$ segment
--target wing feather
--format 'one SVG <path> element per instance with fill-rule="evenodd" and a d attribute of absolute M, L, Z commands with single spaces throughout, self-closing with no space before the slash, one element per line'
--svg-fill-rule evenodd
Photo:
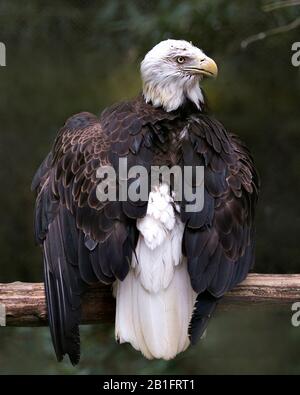
<path fill-rule="evenodd" d="M 149 170 L 153 157 L 153 152 L 144 137 L 152 133 L 148 124 L 151 120 L 155 122 L 166 117 L 165 112 L 148 105 L 140 97 L 132 102 L 118 104 L 104 111 L 100 117 L 87 112 L 80 113 L 69 118 L 59 132 L 51 151 L 39 168 L 32 182 L 32 189 L 37 192 L 35 211 L 35 235 L 37 243 L 42 244 L 44 255 L 44 275 L 49 321 L 54 347 L 58 360 L 62 359 L 64 355 L 68 354 L 73 365 L 78 362 L 80 353 L 79 331 L 81 295 L 88 285 L 99 281 L 109 284 L 118 279 L 123 280 L 128 273 L 131 256 L 137 241 L 136 219 L 146 214 L 147 202 L 102 202 L 97 199 L 96 190 L 101 181 L 96 174 L 99 167 L 112 164 L 118 173 L 118 160 L 120 156 L 127 157 L 129 166 L 144 164 Z M 169 114 L 166 118 L 175 119 L 175 114 Z M 146 111 L 143 106 L 148 106 Z"/>
<path fill-rule="evenodd" d="M 243 143 L 235 136 L 229 134 L 219 122 L 204 113 L 196 117 L 190 126 L 190 137 L 185 148 L 184 165 L 191 161 L 195 166 L 198 161 L 193 160 L 193 152 L 205 160 L 204 183 L 205 187 L 204 208 L 200 213 L 186 213 L 184 204 L 182 218 L 186 221 L 186 226 L 183 239 L 183 250 L 187 257 L 188 263 L 188 268 L 194 290 L 199 294 L 189 332 L 192 343 L 201 336 L 207 325 L 206 312 L 214 309 L 216 302 L 229 290 L 246 277 L 254 262 L 254 217 L 259 187 L 259 180 L 250 153 Z"/>

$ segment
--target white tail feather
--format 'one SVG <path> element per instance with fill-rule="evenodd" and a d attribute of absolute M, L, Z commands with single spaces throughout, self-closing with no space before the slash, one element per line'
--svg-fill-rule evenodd
<path fill-rule="evenodd" d="M 167 227 L 165 221 L 161 221 L 153 206 L 150 207 L 151 217 L 148 213 L 137 225 L 141 232 L 136 249 L 137 262 L 134 256 L 132 266 L 127 276 L 123 282 L 117 281 L 115 285 L 116 307 L 116 318 L 115 329 L 116 337 L 120 343 L 129 342 L 136 349 L 141 351 L 145 357 L 150 359 L 155 358 L 170 359 L 186 349 L 189 345 L 188 328 L 192 313 L 196 295 L 192 289 L 185 261 L 181 253 L 181 244 L 183 232 L 183 224 L 175 217 L 175 213 L 168 208 L 168 224 L 172 223 L 173 227 Z M 156 192 L 162 195 L 165 190 Z"/>

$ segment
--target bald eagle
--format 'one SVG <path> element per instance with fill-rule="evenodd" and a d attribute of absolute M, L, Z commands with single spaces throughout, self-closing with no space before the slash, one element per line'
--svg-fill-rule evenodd
<path fill-rule="evenodd" d="M 143 92 L 133 100 L 116 104 L 104 110 L 100 116 L 85 112 L 70 117 L 59 131 L 52 149 L 39 168 L 33 180 L 32 188 L 37 194 L 34 219 L 36 240 L 43 248 L 44 276 L 49 323 L 56 356 L 59 361 L 67 354 L 73 364 L 78 363 L 80 356 L 79 324 L 81 313 L 81 297 L 91 284 L 99 283 L 112 284 L 116 302 L 115 335 L 119 343 L 129 342 L 147 358 L 171 359 L 201 338 L 218 302 L 225 293 L 245 278 L 254 261 L 254 214 L 258 196 L 259 182 L 250 152 L 238 137 L 226 131 L 222 124 L 209 114 L 200 84 L 204 76 L 217 76 L 217 64 L 191 43 L 180 40 L 164 40 L 148 52 L 141 64 Z M 127 159 L 128 167 L 141 166 L 146 168 L 149 180 L 153 166 L 204 167 L 203 206 L 197 211 L 187 210 L 187 199 L 175 200 L 172 184 L 161 183 L 150 190 L 146 199 L 100 200 L 96 189 L 105 181 L 97 176 L 97 171 L 105 166 L 110 166 L 118 172 L 120 158 Z"/>

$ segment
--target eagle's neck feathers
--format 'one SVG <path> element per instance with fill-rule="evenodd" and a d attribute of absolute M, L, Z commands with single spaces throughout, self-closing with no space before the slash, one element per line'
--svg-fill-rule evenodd
<path fill-rule="evenodd" d="M 183 80 L 173 79 L 166 79 L 162 81 L 154 82 L 156 81 L 147 81 L 143 83 L 143 95 L 146 103 L 150 103 L 155 107 L 162 107 L 168 112 L 176 110 L 183 105 L 188 100 L 195 104 L 198 109 L 201 110 L 204 100 L 201 89 L 197 80 L 191 79 L 181 79 Z"/>

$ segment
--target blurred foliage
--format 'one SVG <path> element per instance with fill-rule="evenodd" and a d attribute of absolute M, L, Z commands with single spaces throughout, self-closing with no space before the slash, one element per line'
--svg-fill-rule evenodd
<path fill-rule="evenodd" d="M 121 0 L 70 0 L 42 2 L 37 0 L 24 1 L 2 0 L 0 4 L 0 40 L 7 46 L 7 67 L 0 68 L 0 186 L 0 248 L 1 254 L 0 281 L 40 281 L 42 270 L 40 249 L 33 245 L 32 217 L 34 198 L 30 190 L 31 179 L 36 169 L 49 150 L 59 128 L 70 114 L 85 110 L 97 113 L 113 102 L 133 97 L 140 91 L 139 61 L 154 44 L 165 38 L 180 38 L 193 42 L 216 60 L 220 69 L 219 80 L 205 82 L 205 88 L 212 110 L 228 129 L 240 135 L 250 148 L 261 176 L 262 188 L 257 217 L 257 261 L 255 270 L 259 272 L 288 273 L 299 272 L 300 246 L 298 239 L 300 232 L 300 159 L 299 155 L 300 137 L 299 131 L 300 69 L 291 65 L 291 44 L 299 39 L 299 29 L 256 42 L 243 50 L 240 43 L 249 36 L 288 23 L 300 15 L 300 7 L 291 7 L 266 13 L 262 9 L 263 1 L 188 0 L 184 1 L 166 0 L 153 1 Z M 130 366 L 139 366 L 139 372 L 182 371 L 179 361 L 184 360 L 183 366 L 197 357 L 198 351 L 194 350 L 174 362 L 149 364 L 140 358 Z M 99 349 L 99 355 L 88 361 L 92 364 L 108 364 L 104 356 L 116 351 L 114 345 Z M 32 330 L 36 344 L 49 344 L 49 339 L 43 342 L 46 331 Z M 135 360 L 136 354 L 125 346 L 118 350 L 118 355 Z M 26 339 L 29 330 L 19 330 L 11 339 Z M 220 346 L 222 335 L 216 329 L 206 347 L 218 336 Z M 199 364 L 202 352 L 212 358 L 219 358 L 203 351 L 199 346 Z M 68 369 L 65 364 L 58 368 L 53 362 L 53 371 Z M 253 330 L 259 338 L 261 329 L 258 324 Z M 191 362 L 191 371 L 196 372 L 196 365 Z M 233 371 L 239 371 L 238 367 L 230 365 Z M 0 371 L 5 367 L 0 358 Z M 33 354 L 38 361 L 39 350 Z M 17 343 L 11 350 L 19 348 Z"/>

